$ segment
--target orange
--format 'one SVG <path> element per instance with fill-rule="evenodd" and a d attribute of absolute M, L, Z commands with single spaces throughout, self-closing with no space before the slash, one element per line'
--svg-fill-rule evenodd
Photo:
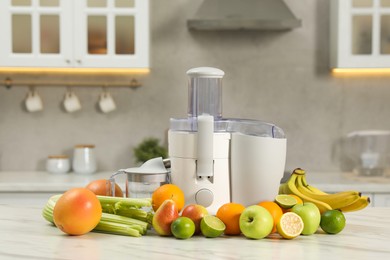
<path fill-rule="evenodd" d="M 244 210 L 246 208 L 242 205 L 237 203 L 226 203 L 219 208 L 216 214 L 216 218 L 217 217 L 224 222 L 226 228 L 224 232 L 227 235 L 239 235 L 241 232 L 239 225 L 239 219 L 241 214 Z"/>
<path fill-rule="evenodd" d="M 263 207 L 268 210 L 271 215 L 272 215 L 274 223 L 274 228 L 273 226 L 272 233 L 273 233 L 277 231 L 276 226 L 283 214 L 283 211 L 281 207 L 276 203 L 272 201 L 263 201 L 259 203 L 258 204 L 258 205 Z"/>
<path fill-rule="evenodd" d="M 303 204 L 303 200 L 298 196 L 294 194 L 288 194 L 288 195 L 293 197 L 297 200 L 297 204 Z"/>
<path fill-rule="evenodd" d="M 152 195 L 152 206 L 154 211 L 158 211 L 157 210 L 164 201 L 168 199 L 172 199 L 175 202 L 179 212 L 181 211 L 185 204 L 185 197 L 183 191 L 177 186 L 173 184 L 164 184 L 155 190 Z"/>
<path fill-rule="evenodd" d="M 100 221 L 102 213 L 102 207 L 96 195 L 91 191 L 85 188 L 74 188 L 67 191 L 59 198 L 54 207 L 53 212 L 53 219 L 56 226 L 65 233 L 72 235 L 82 235 L 94 229 Z"/>

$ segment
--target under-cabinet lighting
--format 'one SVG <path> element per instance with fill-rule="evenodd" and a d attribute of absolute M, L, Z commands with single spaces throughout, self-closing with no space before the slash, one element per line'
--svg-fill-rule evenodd
<path fill-rule="evenodd" d="M 390 76 L 390 68 L 332 68 L 331 71 L 332 75 L 337 77 L 338 76 L 343 76 L 341 77 L 348 76 Z"/>
<path fill-rule="evenodd" d="M 0 73 L 16 73 L 39 74 L 45 73 L 54 74 L 98 74 L 102 75 L 107 74 L 107 75 L 118 74 L 149 74 L 151 69 L 145 68 L 46 68 L 38 67 L 40 68 L 18 67 L 0 67 Z"/>

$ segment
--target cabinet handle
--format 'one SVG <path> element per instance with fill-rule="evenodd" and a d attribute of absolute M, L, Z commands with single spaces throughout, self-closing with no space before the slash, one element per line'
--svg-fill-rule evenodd
<path fill-rule="evenodd" d="M 71 61 L 68 59 L 65 60 L 66 63 L 70 64 Z"/>
<path fill-rule="evenodd" d="M 80 64 L 82 63 L 82 60 L 78 59 L 75 61 Z"/>

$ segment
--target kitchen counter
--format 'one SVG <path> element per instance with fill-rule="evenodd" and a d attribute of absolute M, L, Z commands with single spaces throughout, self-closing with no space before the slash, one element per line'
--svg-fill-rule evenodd
<path fill-rule="evenodd" d="M 360 176 L 354 173 L 350 172 L 322 172 L 320 173 L 306 173 L 306 178 L 309 184 L 328 192 L 337 192 L 347 190 L 357 190 L 363 193 L 390 193 L 390 177 L 380 177 Z"/>
<path fill-rule="evenodd" d="M 100 172 L 88 175 L 81 175 L 73 173 L 63 174 L 53 174 L 43 171 L 8 172 L 4 171 L 0 173 L 0 203 L 6 203 L 10 204 L 14 203 L 28 205 L 44 205 L 49 197 L 55 194 L 62 193 L 73 187 L 84 187 L 93 180 L 100 179 L 108 179 L 114 172 Z M 371 201 L 371 206 L 378 207 L 390 207 L 390 177 L 367 177 L 357 176 L 351 173 L 331 172 L 324 172 L 320 173 L 308 172 L 307 177 L 308 183 L 321 189 L 327 192 L 335 192 L 347 190 L 357 190 L 370 197 Z M 125 189 L 124 181 L 125 177 L 116 178 L 121 188 Z"/>
<path fill-rule="evenodd" d="M 52 174 L 45 171 L 2 171 L 0 174 L 0 192 L 40 192 L 53 193 L 64 192 L 70 188 L 79 187 L 83 187 L 93 180 L 100 179 L 107 179 L 115 172 L 102 172 L 86 175 L 72 173 L 62 174 Z"/>
<path fill-rule="evenodd" d="M 62 174 L 51 174 L 45 171 L 31 172 L 4 171 L 0 173 L 0 192 L 63 192 L 74 187 L 82 187 L 86 185 L 91 181 L 97 179 L 107 179 L 115 172 L 100 172 L 88 175 L 79 175 L 74 173 Z M 345 190 L 354 189 L 364 193 L 369 193 L 373 192 L 386 193 L 390 193 L 390 177 L 359 177 L 351 173 L 331 172 L 322 172 L 320 173 L 307 173 L 307 179 L 310 184 L 316 186 L 321 189 L 328 192 L 335 192 Z"/>
<path fill-rule="evenodd" d="M 259 240 L 247 240 L 244 236 L 232 237 L 223 236 L 218 238 L 210 239 L 198 236 L 185 240 L 179 240 L 172 237 L 159 237 L 151 231 L 146 235 L 139 238 L 111 235 L 92 232 L 82 236 L 70 236 L 66 235 L 43 219 L 40 207 L 23 207 L 4 205 L 0 205 L 0 228 L 1 232 L 0 241 L 0 259 L 141 259 L 258 259 L 390 259 L 390 249 L 387 244 L 390 240 L 390 208 L 367 208 L 361 211 L 346 214 L 347 224 L 344 230 L 336 235 L 328 235 L 319 230 L 313 236 L 300 236 L 293 240 L 284 240 L 275 234 L 270 238 Z"/>

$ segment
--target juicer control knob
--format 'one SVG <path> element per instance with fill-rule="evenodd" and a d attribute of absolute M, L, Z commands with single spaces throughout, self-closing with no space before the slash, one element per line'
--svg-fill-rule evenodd
<path fill-rule="evenodd" d="M 214 197 L 213 193 L 208 189 L 200 189 L 195 195 L 195 197 L 196 203 L 201 205 L 205 207 L 209 207 L 212 204 Z"/>

